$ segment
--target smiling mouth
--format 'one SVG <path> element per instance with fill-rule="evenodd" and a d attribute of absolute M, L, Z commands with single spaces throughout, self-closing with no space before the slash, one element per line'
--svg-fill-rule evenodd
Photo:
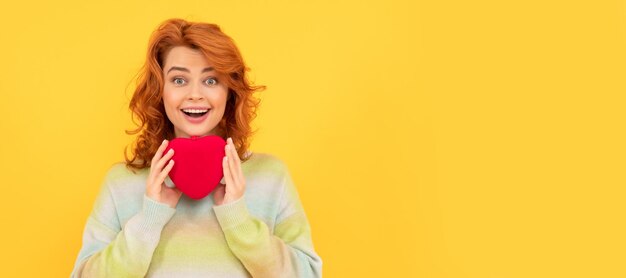
<path fill-rule="evenodd" d="M 186 112 L 181 109 L 180 111 L 187 115 L 188 116 L 195 118 L 198 118 L 203 116 L 209 112 L 210 110 L 210 109 L 205 112 L 200 113 L 192 112 Z"/>

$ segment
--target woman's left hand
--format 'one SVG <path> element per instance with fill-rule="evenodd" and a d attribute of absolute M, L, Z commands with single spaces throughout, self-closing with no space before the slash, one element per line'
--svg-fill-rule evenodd
<path fill-rule="evenodd" d="M 228 138 L 225 150 L 226 155 L 223 160 L 223 169 L 224 179 L 226 183 L 225 185 L 220 183 L 214 190 L 213 198 L 216 205 L 228 204 L 241 198 L 244 194 L 246 185 L 244 176 L 241 169 L 241 161 L 231 138 Z"/>

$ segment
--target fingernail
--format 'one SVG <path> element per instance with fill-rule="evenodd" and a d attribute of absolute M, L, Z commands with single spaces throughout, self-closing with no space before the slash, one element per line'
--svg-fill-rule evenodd
<path fill-rule="evenodd" d="M 163 144 L 165 144 L 167 140 L 165 138 L 162 143 Z"/>

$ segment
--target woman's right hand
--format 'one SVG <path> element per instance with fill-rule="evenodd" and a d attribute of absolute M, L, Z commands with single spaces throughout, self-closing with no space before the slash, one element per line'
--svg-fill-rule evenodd
<path fill-rule="evenodd" d="M 146 188 L 146 195 L 150 198 L 158 202 L 166 204 L 172 208 L 175 208 L 182 194 L 180 190 L 176 188 L 170 188 L 166 186 L 164 182 L 174 164 L 174 160 L 170 160 L 174 154 L 174 150 L 170 149 L 164 156 L 163 153 L 169 142 L 165 139 L 157 151 L 151 162 L 150 172 L 147 179 Z"/>

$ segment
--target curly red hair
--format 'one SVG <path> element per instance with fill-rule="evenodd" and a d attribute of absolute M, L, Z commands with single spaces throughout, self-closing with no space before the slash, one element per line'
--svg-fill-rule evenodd
<path fill-rule="evenodd" d="M 162 66 L 165 57 L 170 49 L 176 46 L 184 46 L 201 51 L 208 61 L 228 86 L 229 94 L 223 118 L 216 128 L 216 133 L 225 139 L 231 137 L 241 160 L 246 161 L 249 157 L 244 156 L 248 150 L 251 136 L 257 131 L 251 129 L 250 123 L 257 116 L 256 111 L 261 101 L 253 96 L 254 92 L 264 90 L 266 86 L 252 86 L 246 74 L 250 69 L 246 67 L 240 52 L 232 39 L 221 31 L 220 26 L 213 24 L 187 21 L 182 19 L 170 19 L 165 21 L 152 33 L 149 43 L 145 64 L 139 72 L 137 80 L 137 86 L 129 105 L 132 114 L 131 119 L 138 127 L 133 130 L 126 130 L 127 134 L 132 135 L 142 132 L 135 140 L 131 159 L 127 155 L 128 145 L 124 150 L 126 167 L 132 171 L 150 167 L 151 161 L 164 138 L 170 140 L 175 137 L 173 125 L 166 114 L 162 97 L 164 82 Z M 135 117 L 139 119 L 139 123 L 135 122 Z"/>

